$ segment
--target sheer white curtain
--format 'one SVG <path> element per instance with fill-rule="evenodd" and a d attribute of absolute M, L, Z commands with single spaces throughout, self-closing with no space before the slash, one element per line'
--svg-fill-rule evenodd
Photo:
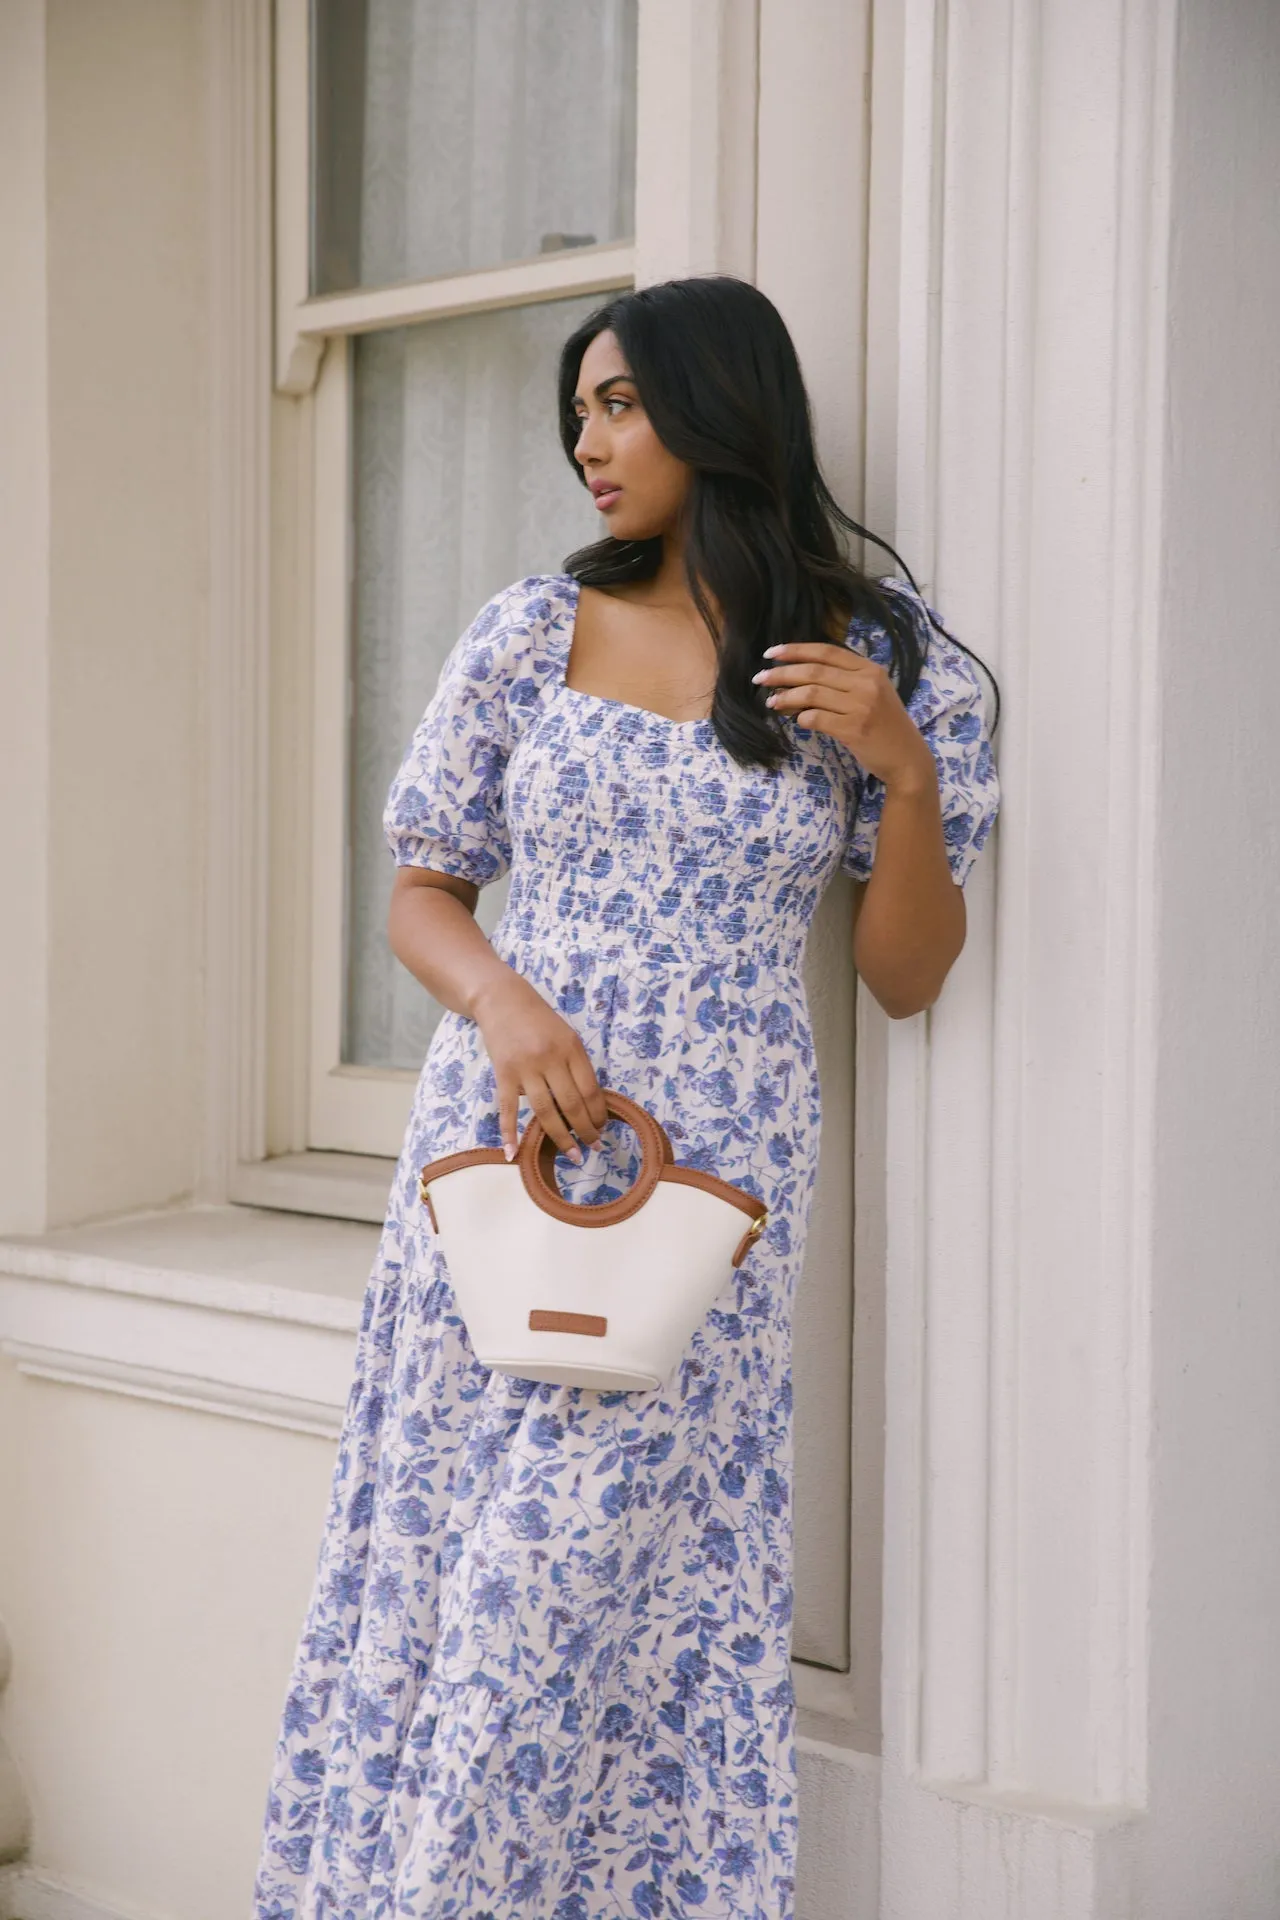
<path fill-rule="evenodd" d="M 491 593 L 526 573 L 558 569 L 567 553 L 600 533 L 600 520 L 563 457 L 555 420 L 555 368 L 560 344 L 598 299 L 578 297 L 365 335 L 355 340 L 352 483 L 355 543 L 345 1059 L 364 1066 L 418 1068 L 441 1010 L 389 955 L 384 932 L 393 869 L 379 829 L 387 787 L 453 641 Z M 360 160 L 359 277 L 363 285 L 470 270 L 560 247 L 628 236 L 634 222 L 635 0 L 368 0 Z M 505 877 L 482 894 L 478 919 L 491 928 L 507 894 Z"/>
<path fill-rule="evenodd" d="M 364 286 L 458 272 L 534 256 L 550 245 L 612 240 L 630 235 L 634 194 L 635 0 L 368 0 L 360 274 Z"/>
<path fill-rule="evenodd" d="M 593 297 L 501 311 L 361 337 L 356 343 L 353 483 L 356 506 L 355 642 L 352 683 L 347 1035 L 346 1058 L 369 1067 L 419 1067 L 441 1009 L 388 953 L 385 926 L 393 869 L 379 826 L 387 788 L 451 644 L 491 593 L 528 572 L 557 570 L 568 551 L 601 534 L 601 520 L 567 465 L 555 428 L 554 368 L 561 341 L 598 301 Z M 507 893 L 505 876 L 481 895 L 480 923 L 491 927 Z"/>

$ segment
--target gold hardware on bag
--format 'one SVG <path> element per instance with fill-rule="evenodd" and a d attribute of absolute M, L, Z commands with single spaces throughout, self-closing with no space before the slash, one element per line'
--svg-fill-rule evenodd
<path fill-rule="evenodd" d="M 430 1197 L 429 1187 L 425 1177 L 425 1171 L 419 1176 L 418 1189 L 420 1200 L 425 1207 L 430 1220 L 433 1233 L 439 1234 L 439 1227 L 433 1204 Z"/>
<path fill-rule="evenodd" d="M 749 1230 L 749 1239 L 754 1240 L 763 1230 L 767 1221 L 767 1213 L 762 1213 L 753 1221 Z"/>

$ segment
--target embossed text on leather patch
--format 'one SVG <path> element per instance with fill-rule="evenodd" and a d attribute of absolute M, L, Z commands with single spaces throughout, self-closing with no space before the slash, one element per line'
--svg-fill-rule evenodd
<path fill-rule="evenodd" d="M 532 1309 L 529 1315 L 529 1330 L 573 1333 L 601 1337 L 607 1334 L 607 1317 L 554 1310 Z"/>

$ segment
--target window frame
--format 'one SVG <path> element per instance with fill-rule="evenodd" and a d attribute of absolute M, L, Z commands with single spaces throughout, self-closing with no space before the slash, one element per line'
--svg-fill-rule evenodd
<path fill-rule="evenodd" d="M 638 0 L 635 237 L 460 274 L 315 297 L 309 293 L 311 54 L 310 0 L 273 0 L 269 65 L 273 121 L 269 189 L 275 220 L 269 272 L 273 305 L 269 551 L 256 564 L 270 575 L 270 667 L 256 653 L 243 670 L 271 700 L 270 742 L 260 721 L 255 774 L 272 816 L 253 849 L 225 849 L 255 896 L 255 928 L 237 930 L 241 966 L 254 974 L 254 1059 L 229 1066 L 225 1105 L 234 1111 L 224 1188 L 245 1204 L 304 1204 L 308 1158 L 324 1158 L 325 1207 L 342 1187 L 355 1217 L 371 1218 L 379 1170 L 398 1152 L 416 1075 L 343 1064 L 344 882 L 351 533 L 347 510 L 351 415 L 351 339 L 358 334 L 450 316 L 597 293 L 680 274 L 721 269 L 752 275 L 754 241 L 757 0 Z M 334 1183 L 333 1154 L 363 1161 L 359 1180 Z"/>
<path fill-rule="evenodd" d="M 547 297 L 555 273 L 565 294 L 701 271 L 728 270 L 755 279 L 762 22 L 771 0 L 640 0 L 637 121 L 637 209 L 634 247 L 588 249 L 436 282 L 310 300 L 307 293 L 307 0 L 274 0 L 274 151 L 260 175 L 275 204 L 275 248 L 253 286 L 267 294 L 267 378 L 255 394 L 255 432 L 269 443 L 270 493 L 238 561 L 247 579 L 269 575 L 269 617 L 251 630 L 227 622 L 223 639 L 238 650 L 243 698 L 228 704 L 226 765 L 212 768 L 211 798 L 253 832 L 215 826 L 215 863 L 244 905 L 231 937 L 246 992 L 221 995 L 209 1028 L 222 1099 L 211 1102 L 209 1197 L 381 1223 L 391 1156 L 311 1149 L 309 1081 L 318 1028 L 313 929 L 335 926 L 334 864 L 319 844 L 345 846 L 344 817 L 323 769 L 341 739 L 345 769 L 345 650 L 323 640 L 311 609 L 347 605 L 349 536 L 345 507 L 337 543 L 317 536 L 335 523 L 342 415 L 349 415 L 349 338 L 368 328 Z M 856 1110 L 871 1113 L 872 1138 L 860 1130 L 850 1266 L 871 1277 L 858 1291 L 861 1334 L 853 1336 L 854 1422 L 835 1442 L 855 1463 L 848 1561 L 849 1659 L 844 1668 L 797 1655 L 793 1669 L 801 1708 L 812 1734 L 873 1753 L 878 1748 L 878 1491 L 880 1467 L 875 1414 L 883 1353 L 879 1317 L 882 1165 L 876 1116 L 880 1023 L 859 994 Z M 322 1030 L 335 1058 L 341 949 L 334 946 Z M 249 821 L 251 792 L 237 790 L 234 774 L 250 733 L 260 806 Z M 263 724 L 252 697 L 270 692 L 270 726 Z M 221 297 L 229 310 L 241 295 L 229 285 Z M 218 1125 L 227 1157 L 217 1172 Z"/>
<path fill-rule="evenodd" d="M 632 241 L 602 243 L 476 270 L 318 296 L 309 292 L 312 15 L 308 0 L 277 0 L 277 194 L 276 385 L 279 392 L 309 400 L 313 415 L 312 452 L 313 657 L 311 762 L 311 891 L 306 1150 L 395 1158 L 402 1140 L 417 1076 L 414 1072 L 349 1064 L 342 1059 L 347 923 L 350 679 L 353 632 L 352 449 L 352 341 L 356 336 L 418 323 L 618 290 L 634 283 L 637 251 Z"/>

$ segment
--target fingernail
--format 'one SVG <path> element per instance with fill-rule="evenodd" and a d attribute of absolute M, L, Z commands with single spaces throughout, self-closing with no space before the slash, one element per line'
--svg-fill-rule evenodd
<path fill-rule="evenodd" d="M 781 645 L 772 645 L 764 650 L 764 657 L 772 657 L 781 651 Z"/>
<path fill-rule="evenodd" d="M 763 669 L 752 675 L 753 682 L 758 682 L 764 679 L 771 669 Z"/>
<path fill-rule="evenodd" d="M 517 1146 L 509 1142 L 503 1142 L 503 1150 L 505 1158 L 509 1162 L 513 1159 L 517 1151 Z"/>
<path fill-rule="evenodd" d="M 579 1166 L 583 1164 L 583 1155 L 581 1149 L 575 1146 L 568 1149 L 568 1156 L 575 1164 Z"/>

